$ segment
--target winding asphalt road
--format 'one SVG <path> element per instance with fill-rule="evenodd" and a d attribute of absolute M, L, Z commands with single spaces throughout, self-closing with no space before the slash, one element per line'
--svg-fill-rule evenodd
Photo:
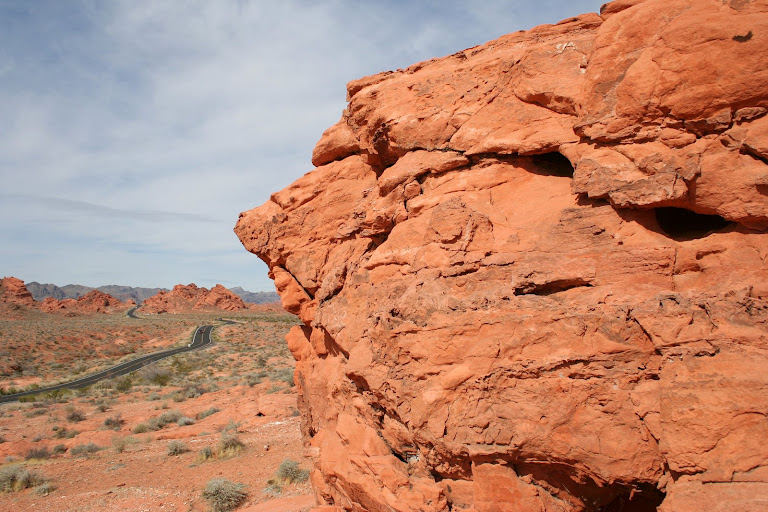
<path fill-rule="evenodd" d="M 117 365 L 101 372 L 69 382 L 14 394 L 0 396 L 0 403 L 5 403 L 15 401 L 24 396 L 44 394 L 53 391 L 65 389 L 80 389 L 94 384 L 100 381 L 125 375 L 152 363 L 177 354 L 202 349 L 212 344 L 211 333 L 216 326 L 210 325 L 205 325 L 197 328 L 194 334 L 192 343 L 182 347 L 149 354 Z M 231 321 L 220 319 L 223 325 L 236 323 Z M 137 318 L 132 314 L 135 308 L 128 312 L 130 317 Z"/>

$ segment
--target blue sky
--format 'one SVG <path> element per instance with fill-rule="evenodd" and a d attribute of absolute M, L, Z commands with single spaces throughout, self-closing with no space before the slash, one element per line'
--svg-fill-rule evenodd
<path fill-rule="evenodd" d="M 58 284 L 162 286 L 193 282 L 209 287 L 216 283 L 257 291 L 273 289 L 263 262 L 243 249 L 232 230 L 240 212 L 262 204 L 270 195 L 312 169 L 310 152 L 324 130 L 337 121 L 345 105 L 345 83 L 362 76 L 408 65 L 484 43 L 503 34 L 599 9 L 601 2 L 548 0 L 383 1 L 357 0 L 306 1 L 206 0 L 0 0 L 0 275 Z"/>

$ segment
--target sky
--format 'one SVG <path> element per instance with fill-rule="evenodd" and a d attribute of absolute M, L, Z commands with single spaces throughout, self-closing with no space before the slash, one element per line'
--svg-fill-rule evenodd
<path fill-rule="evenodd" d="M 0 276 L 14 276 L 29 282 L 99 286 L 109 284 L 169 288 L 176 284 L 241 286 L 249 291 L 273 291 L 266 265 L 244 249 L 232 231 L 239 213 L 265 203 L 270 195 L 312 169 L 310 153 L 324 130 L 338 121 L 346 104 L 346 83 L 366 75 L 402 68 L 426 59 L 448 55 L 508 33 L 598 10 L 602 2 L 579 0 L 426 0 L 422 1 L 322 0 L 0 0 Z"/>

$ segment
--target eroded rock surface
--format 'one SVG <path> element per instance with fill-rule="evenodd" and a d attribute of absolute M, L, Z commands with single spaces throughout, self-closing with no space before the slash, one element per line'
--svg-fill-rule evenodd
<path fill-rule="evenodd" d="M 12 305 L 18 306 L 35 307 L 35 302 L 31 294 L 26 287 L 23 281 L 17 278 L 11 276 L 0 279 L 0 302 Z"/>
<path fill-rule="evenodd" d="M 315 169 L 240 218 L 235 230 L 246 248 L 267 262 L 284 306 L 304 321 L 286 337 L 295 358 L 305 439 L 316 464 L 312 479 L 320 501 L 353 511 L 435 511 L 756 510 L 768 509 L 768 233 L 768 65 L 768 2 L 746 0 L 621 0 L 591 14 L 513 34 L 457 54 L 351 82 L 342 121 L 324 133 L 313 154 Z"/>
<path fill-rule="evenodd" d="M 76 299 L 64 299 L 60 300 L 50 297 L 46 298 L 39 306 L 41 311 L 49 313 L 59 313 L 74 314 L 111 313 L 126 310 L 136 304 L 131 300 L 122 302 L 114 297 L 98 290 L 93 290 Z"/>
<path fill-rule="evenodd" d="M 144 301 L 141 311 L 149 313 L 180 313 L 186 311 L 214 310 L 237 311 L 248 308 L 242 299 L 231 291 L 219 284 L 210 289 L 199 287 L 192 283 L 188 285 L 177 285 L 170 291 L 161 291 Z"/>

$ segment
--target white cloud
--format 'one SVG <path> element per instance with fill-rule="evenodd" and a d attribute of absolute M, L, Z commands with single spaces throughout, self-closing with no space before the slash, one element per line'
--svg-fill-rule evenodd
<path fill-rule="evenodd" d="M 285 1 L 126 0 L 113 2 L 40 0 L 33 2 L 0 2 L 0 192 L 0 234 L 6 241 L 0 253 L 0 272 L 32 280 L 96 285 L 114 283 L 169 287 L 178 282 L 218 280 L 254 290 L 271 288 L 264 265 L 243 250 L 231 230 L 239 212 L 256 206 L 308 170 L 312 147 L 324 129 L 337 121 L 344 106 L 345 84 L 354 78 L 475 46 L 502 34 L 599 8 L 599 2 L 516 1 L 376 2 L 371 0 Z"/>

